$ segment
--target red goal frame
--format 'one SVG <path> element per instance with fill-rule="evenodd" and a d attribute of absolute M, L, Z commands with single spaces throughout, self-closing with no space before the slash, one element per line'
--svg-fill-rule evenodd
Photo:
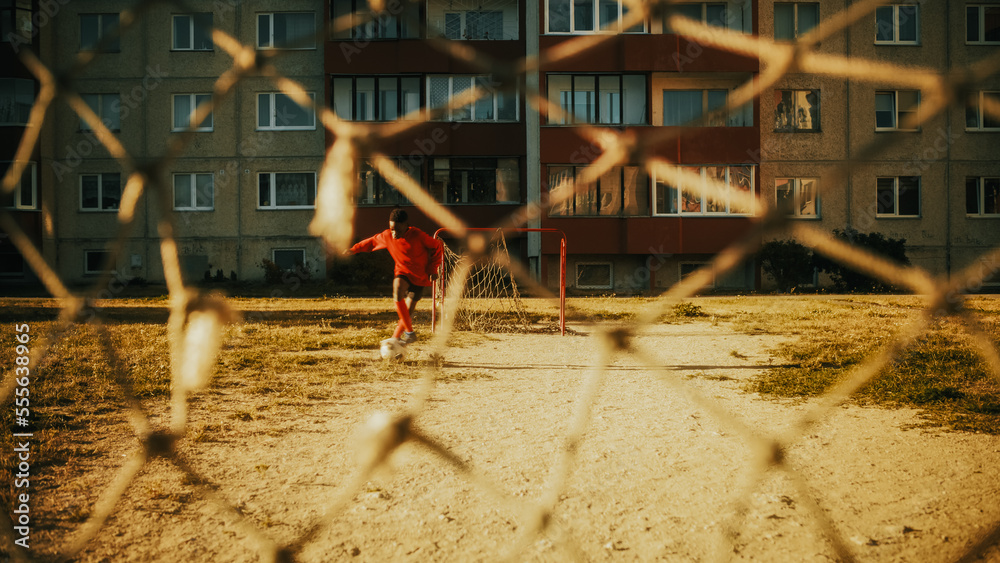
<path fill-rule="evenodd" d="M 549 228 L 502 228 L 479 227 L 475 228 L 467 228 L 466 231 L 481 232 L 492 232 L 500 230 L 504 233 L 508 232 L 527 233 L 533 232 L 558 234 L 560 238 L 560 265 L 559 288 L 559 319 L 561 335 L 565 335 L 566 328 L 565 321 L 566 266 L 567 256 L 567 238 L 565 233 L 559 229 Z M 438 284 L 442 281 L 440 277 L 432 284 L 432 297 L 431 326 L 432 332 L 436 330 L 436 325 Z M 437 239 L 441 239 L 440 234 L 444 231 L 450 231 L 446 228 L 440 228 L 432 235 Z"/>

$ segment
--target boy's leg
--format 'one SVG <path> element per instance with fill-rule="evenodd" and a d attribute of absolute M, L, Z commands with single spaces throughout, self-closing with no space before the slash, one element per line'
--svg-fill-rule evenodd
<path fill-rule="evenodd" d="M 412 332 L 412 326 L 411 309 L 409 305 L 409 298 L 407 295 L 410 289 L 409 281 L 402 277 L 395 277 L 393 288 L 395 307 L 400 320 L 394 333 L 394 338 L 399 338 L 404 332 Z"/>
<path fill-rule="evenodd" d="M 417 304 L 422 297 L 423 287 L 410 284 L 408 292 L 404 303 L 411 319 L 411 325 L 409 329 L 404 330 L 402 337 L 403 342 L 407 344 L 414 342 L 417 339 L 412 324 L 412 320 Z"/>

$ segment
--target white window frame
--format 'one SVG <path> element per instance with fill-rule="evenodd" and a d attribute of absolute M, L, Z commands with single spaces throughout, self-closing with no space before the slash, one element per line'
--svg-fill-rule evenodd
<path fill-rule="evenodd" d="M 793 5 L 793 37 L 790 39 L 780 38 L 776 37 L 777 25 L 774 26 L 775 30 L 775 41 L 796 41 L 804 35 L 819 26 L 821 21 L 820 10 L 821 7 L 819 2 L 773 2 L 775 9 L 774 20 L 777 20 L 776 8 L 780 5 Z M 799 8 L 804 5 L 815 6 L 817 11 L 817 22 L 816 26 L 804 31 L 800 31 Z"/>
<path fill-rule="evenodd" d="M 120 208 L 121 197 L 125 187 L 121 183 L 121 173 L 85 173 L 79 175 L 79 210 L 82 212 L 91 212 L 100 213 L 104 212 L 117 213 Z M 104 195 L 103 191 L 104 183 L 104 175 L 115 174 L 119 176 L 119 205 L 114 207 L 104 208 L 103 205 Z M 97 193 L 98 207 L 94 208 L 84 207 L 83 186 L 84 177 L 96 176 L 97 180 L 98 194 Z"/>
<path fill-rule="evenodd" d="M 918 218 L 922 217 L 922 178 L 919 176 L 904 176 L 906 177 L 917 177 L 917 205 L 918 209 L 916 214 L 902 214 L 900 211 L 900 180 L 903 176 L 895 176 L 891 177 L 885 176 L 881 176 L 876 179 L 876 218 Z M 891 179 L 893 180 L 893 213 L 880 212 L 878 203 L 878 180 Z"/>
<path fill-rule="evenodd" d="M 921 101 L 921 94 L 919 90 L 876 90 L 875 95 L 876 114 L 875 125 L 875 131 L 907 131 L 912 132 L 920 130 L 919 126 L 911 129 L 904 129 L 900 127 L 900 123 L 905 120 L 904 114 L 915 113 L 919 116 Z M 892 126 L 886 127 L 879 127 L 877 117 L 878 107 L 877 109 L 879 95 L 892 94 L 892 102 L 893 122 Z M 904 111 L 900 110 L 899 97 L 901 92 L 915 92 L 917 101 L 915 106 L 911 109 Z"/>
<path fill-rule="evenodd" d="M 214 174 L 210 172 L 195 172 L 193 173 L 177 173 L 173 174 L 173 199 L 175 211 L 214 211 L 215 193 Z M 199 206 L 197 202 L 198 200 L 198 177 L 204 177 L 207 176 L 211 179 L 211 204 L 207 206 Z M 188 188 L 190 192 L 188 195 L 191 205 L 185 206 L 177 206 L 177 179 L 181 177 L 188 177 L 190 182 Z"/>
<path fill-rule="evenodd" d="M 171 51 L 196 51 L 203 52 L 214 51 L 214 43 L 212 40 L 212 26 L 214 26 L 214 14 L 211 12 L 200 12 L 194 13 L 173 14 L 171 18 Z M 209 42 L 211 46 L 207 48 L 195 48 L 196 34 L 195 16 L 206 14 L 210 17 L 211 23 L 208 32 Z M 189 46 L 179 46 L 175 43 L 176 31 L 179 21 L 184 18 L 188 18 L 186 24 L 188 28 L 190 41 Z"/>
<path fill-rule="evenodd" d="M 10 115 L 15 119 L 11 121 L 0 121 L 0 126 L 12 125 L 15 126 L 23 126 L 27 125 L 30 119 L 30 112 L 35 100 L 35 84 L 33 80 L 20 78 L 6 77 L 0 79 L 0 83 L 9 83 L 11 91 L 11 97 L 0 99 L 1 100 L 9 99 L 11 111 Z M 27 102 L 28 108 L 27 117 L 22 121 L 17 118 L 21 114 L 18 105 Z"/>
<path fill-rule="evenodd" d="M 558 119 L 551 114 L 546 117 L 546 125 L 573 126 L 584 124 L 593 125 L 636 126 L 649 125 L 652 101 L 650 97 L 650 77 L 640 73 L 560 73 L 546 73 L 546 95 L 549 103 L 561 107 L 563 115 Z M 601 78 L 613 77 L 618 79 L 617 99 L 618 115 L 613 117 L 608 111 L 609 119 L 605 120 L 601 93 L 609 92 L 601 89 Z M 576 113 L 576 95 L 579 92 L 593 93 L 592 107 L 595 120 L 579 119 Z M 641 121 L 629 121 L 630 111 L 627 107 L 636 103 L 628 99 L 628 93 L 642 95 L 643 108 Z M 570 77 L 570 90 L 556 90 L 558 97 L 553 97 L 553 77 Z M 643 88 L 627 88 L 626 77 L 638 77 L 643 79 Z M 593 79 L 593 88 L 582 88 L 577 91 L 577 81 L 583 79 Z M 569 104 L 564 103 L 563 94 L 569 94 Z"/>
<path fill-rule="evenodd" d="M 259 50 L 316 50 L 316 38 L 315 34 L 316 26 L 316 12 L 312 11 L 283 11 L 281 12 L 269 12 L 257 13 L 257 23 L 256 27 L 257 35 L 256 48 Z M 275 34 L 275 14 L 308 14 L 312 16 L 312 31 L 309 36 L 312 43 L 309 45 L 295 46 L 299 39 L 294 39 L 289 43 L 294 46 L 282 45 L 275 45 L 274 32 Z M 268 18 L 268 22 L 269 36 L 266 42 L 262 43 L 260 39 L 260 24 L 262 16 Z"/>
<path fill-rule="evenodd" d="M 257 191 L 257 209 L 262 210 L 277 210 L 300 209 L 314 209 L 315 205 L 317 186 L 317 175 L 315 171 L 282 171 L 280 172 L 262 172 L 258 173 L 258 179 L 256 187 Z M 280 206 L 275 203 L 277 199 L 277 176 L 283 174 L 308 174 L 312 175 L 313 201 L 313 205 L 282 205 Z M 262 205 L 260 199 L 260 178 L 265 175 L 269 175 L 269 199 L 266 205 Z"/>
<path fill-rule="evenodd" d="M 461 96 L 475 87 L 477 82 L 481 79 L 492 85 L 492 77 L 488 75 L 426 75 L 424 82 L 425 97 L 429 111 L 435 111 L 443 107 L 449 108 L 438 120 L 454 122 L 490 122 L 517 123 L 520 119 L 520 105 L 519 88 L 515 88 L 513 92 L 505 92 L 500 89 L 494 89 L 488 90 L 488 94 L 465 106 L 450 107 L 452 100 L 456 97 L 455 88 L 456 80 L 462 81 L 469 80 L 469 87 L 456 95 Z M 448 78 L 448 99 L 442 107 L 431 107 L 431 84 L 434 79 Z M 513 120 L 499 118 L 499 94 L 513 98 L 515 103 L 515 116 Z M 476 118 L 477 104 L 483 101 L 487 95 L 492 99 L 493 118 Z M 468 118 L 463 118 L 461 114 L 468 110 Z"/>
<path fill-rule="evenodd" d="M 209 132 L 214 131 L 214 112 L 209 112 L 200 125 L 196 127 L 190 127 L 191 119 L 194 115 L 199 104 L 204 102 L 206 98 L 210 100 L 213 94 L 209 93 L 194 93 L 188 94 L 172 94 L 171 123 L 171 132 L 178 132 L 191 130 L 201 132 Z M 188 125 L 184 127 L 177 127 L 177 99 L 187 97 L 191 110 L 186 120 Z M 197 100 L 201 98 L 201 103 Z"/>
<path fill-rule="evenodd" d="M 987 41 L 985 37 L 986 32 L 985 27 L 985 21 L 986 9 L 989 8 L 1000 10 L 1000 4 L 966 4 L 966 45 L 1000 45 L 1000 40 L 992 41 Z M 968 14 L 970 9 L 977 9 L 978 13 L 979 27 L 976 31 L 977 39 L 973 40 L 968 39 L 969 32 L 968 25 Z"/>
<path fill-rule="evenodd" d="M 797 219 L 817 220 L 821 219 L 821 201 L 818 177 L 777 177 L 775 180 L 775 204 L 780 207 L 778 196 L 779 183 L 783 181 L 788 181 L 791 185 L 792 196 L 791 200 L 792 204 L 792 213 L 785 216 Z M 814 183 L 812 194 L 814 202 L 813 205 L 815 212 L 811 214 L 800 212 L 803 208 L 803 197 L 804 199 L 802 183 L 806 181 L 810 181 Z"/>
<path fill-rule="evenodd" d="M 12 193 L 14 205 L 5 207 L 8 209 L 25 210 L 39 210 L 39 205 L 37 183 L 37 163 L 33 162 L 27 162 L 22 176 L 18 181 Z M 6 169 L 0 176 L 0 181 L 2 181 L 10 167 L 14 165 L 12 161 L 3 162 Z M 30 173 L 30 185 L 25 189 L 24 182 L 24 177 Z M 24 204 L 23 201 L 26 192 L 30 200 L 30 204 Z"/>
<path fill-rule="evenodd" d="M 576 262 L 574 266 L 575 273 L 574 280 L 574 287 L 581 289 L 614 289 L 614 266 L 613 262 L 597 262 L 589 261 L 587 262 Z M 579 284 L 581 266 L 605 266 L 608 268 L 609 278 L 609 285 L 585 285 Z"/>
<path fill-rule="evenodd" d="M 621 0 L 617 0 L 618 10 L 618 16 L 614 28 L 602 29 L 600 25 L 600 6 L 601 0 L 590 0 L 592 3 L 594 18 L 592 25 L 593 29 L 589 29 L 579 30 L 575 29 L 576 23 L 575 13 L 576 5 L 575 0 L 563 0 L 568 2 L 569 6 L 569 21 L 570 27 L 569 31 L 551 31 L 550 5 L 553 0 L 546 0 L 545 5 L 545 18 L 546 34 L 565 35 L 597 34 L 608 33 L 620 33 L 620 23 L 624 17 L 626 7 Z M 643 20 L 642 25 L 642 30 L 632 29 L 621 31 L 621 33 L 648 33 L 649 26 L 647 21 Z"/>
<path fill-rule="evenodd" d="M 877 45 L 920 45 L 921 27 L 919 3 L 903 3 L 901 4 L 893 4 L 886 6 L 880 6 L 876 8 L 875 17 L 875 36 L 874 43 Z M 916 19 L 914 40 L 902 40 L 899 38 L 900 34 L 900 7 L 910 7 L 914 8 L 914 16 Z M 892 39 L 888 40 L 880 40 L 878 37 L 878 22 L 877 11 L 884 8 L 891 8 L 893 13 L 892 24 Z"/>
<path fill-rule="evenodd" d="M 88 105 L 111 132 L 121 132 L 121 110 L 120 95 L 117 93 L 85 93 L 80 95 L 84 102 Z M 105 97 L 111 97 L 115 98 L 108 104 L 113 108 L 117 108 L 117 115 L 114 116 L 118 126 L 112 126 L 108 124 L 107 119 L 112 116 L 105 115 Z M 79 131 L 91 131 L 92 127 L 81 116 L 79 120 Z M 87 97 L 97 95 L 97 108 L 89 103 Z M 114 111 L 110 107 L 108 111 Z"/>
<path fill-rule="evenodd" d="M 94 254 L 108 255 L 112 253 L 106 250 L 84 250 L 84 273 L 90 275 L 96 275 L 114 272 L 115 269 L 106 270 L 100 269 L 94 270 L 90 269 L 88 265 L 90 262 L 89 255 Z M 104 264 L 106 260 L 102 258 L 100 261 L 101 264 Z"/>
<path fill-rule="evenodd" d="M 985 120 L 983 108 L 987 93 L 999 103 L 1000 103 L 1000 91 L 978 91 L 974 93 L 976 98 L 975 105 L 967 102 L 966 111 L 966 131 L 975 131 L 996 132 L 1000 131 L 1000 125 L 993 127 L 989 127 L 985 126 Z M 977 123 L 975 127 L 968 126 L 968 111 L 975 110 Z M 994 119 L 1000 122 L 1000 118 L 994 117 Z"/>
<path fill-rule="evenodd" d="M 104 38 L 103 31 L 106 25 L 105 19 L 113 17 L 116 21 L 115 25 L 120 26 L 121 21 L 119 13 L 81 13 L 79 23 L 80 40 L 79 51 L 94 51 L 98 45 L 102 43 Z M 94 44 L 89 46 L 83 44 L 84 28 L 84 17 L 97 16 L 98 26 L 96 40 Z M 108 45 L 100 52 L 105 53 L 116 53 L 121 51 L 121 36 L 118 36 L 114 42 Z"/>
<path fill-rule="evenodd" d="M 751 217 L 757 215 L 757 200 L 758 192 L 756 184 L 757 165 L 745 164 L 730 164 L 704 165 L 684 164 L 680 168 L 691 168 L 698 167 L 701 178 L 699 211 L 684 211 L 683 206 L 683 191 L 679 188 L 663 182 L 654 176 L 652 180 L 652 195 L 650 204 L 653 216 L 682 217 Z M 705 195 L 705 181 L 710 167 L 726 167 L 726 183 L 731 189 L 732 181 L 731 169 L 735 167 L 748 167 L 752 169 L 749 176 L 752 201 L 750 210 L 744 213 L 736 212 L 731 209 L 733 203 L 727 198 L 725 211 L 707 211 L 708 206 Z M 678 212 L 657 209 L 658 195 L 657 191 L 662 183 L 664 189 L 674 188 L 677 199 L 674 203 Z"/>
<path fill-rule="evenodd" d="M 970 213 L 966 207 L 966 215 L 969 217 L 995 218 L 1000 218 L 1000 209 L 995 213 L 988 213 L 984 211 L 985 196 L 986 192 L 986 181 L 991 180 L 1000 183 L 1000 177 L 994 176 L 974 176 L 966 178 L 966 189 L 968 192 L 968 183 L 971 179 L 976 181 L 976 187 L 977 209 L 976 213 Z M 1000 194 L 996 197 L 1000 200 Z"/>
<path fill-rule="evenodd" d="M 277 254 L 280 252 L 293 252 L 300 253 L 301 257 L 302 270 L 307 270 L 306 255 L 306 250 L 303 248 L 273 248 L 271 252 L 271 260 L 274 265 L 279 267 L 282 271 L 287 272 L 292 271 L 292 272 L 296 271 L 294 268 L 290 270 L 282 268 L 278 265 Z"/>
<path fill-rule="evenodd" d="M 293 99 L 282 92 L 257 92 L 257 130 L 264 131 L 293 131 L 316 130 L 316 120 L 315 101 L 316 97 L 314 92 L 307 92 L 314 104 L 312 108 L 301 108 L 311 115 L 311 124 L 303 126 L 283 126 L 275 125 L 278 117 L 276 100 L 278 96 L 284 96 L 292 103 L 298 105 Z M 259 123 L 261 98 L 266 96 L 268 106 L 269 122 L 266 126 Z"/>

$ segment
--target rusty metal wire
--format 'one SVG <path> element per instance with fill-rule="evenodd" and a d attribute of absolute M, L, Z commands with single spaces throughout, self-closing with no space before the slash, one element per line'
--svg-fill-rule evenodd
<path fill-rule="evenodd" d="M 410 404 L 398 413 L 372 418 L 360 468 L 335 502 L 296 537 L 281 543 L 253 524 L 217 492 L 218 487 L 174 447 L 187 433 L 189 392 L 207 387 L 226 325 L 240 320 L 225 298 L 199 292 L 183 283 L 176 239 L 179 232 L 168 189 L 157 178 L 191 144 L 192 134 L 178 134 L 158 161 L 139 164 L 73 88 L 99 54 L 83 51 L 66 69 L 51 68 L 26 50 L 22 60 L 41 85 L 21 145 L 1 187 L 5 193 L 13 192 L 54 103 L 65 103 L 84 120 L 127 173 L 116 235 L 110 247 L 113 261 L 128 239 L 140 201 L 149 197 L 160 212 L 159 232 L 164 274 L 170 297 L 168 329 L 173 390 L 170 426 L 157 429 L 131 390 L 125 364 L 104 330 L 97 330 L 115 378 L 129 403 L 129 418 L 143 447 L 129 458 L 99 498 L 90 515 L 60 551 L 62 560 L 73 560 L 94 538 L 140 471 L 154 459 L 165 459 L 182 471 L 197 488 L 241 524 L 263 561 L 291 561 L 343 512 L 369 477 L 404 443 L 426 448 L 484 493 L 524 515 L 523 524 L 505 557 L 513 560 L 541 534 L 559 532 L 560 521 L 553 517 L 591 420 L 591 413 L 613 357 L 625 353 L 643 363 L 673 390 L 682 393 L 744 440 L 760 461 L 726 528 L 739 530 L 741 509 L 768 472 L 779 470 L 791 478 L 840 559 L 853 561 L 855 554 L 809 491 L 807 478 L 786 462 L 786 453 L 811 428 L 821 422 L 926 330 L 933 317 L 952 316 L 965 326 L 994 375 L 1000 381 L 1000 355 L 973 314 L 956 305 L 965 293 L 981 284 L 988 272 L 971 266 L 948 280 L 937 279 L 922 269 L 896 265 L 802 223 L 789 223 L 777 208 L 759 200 L 754 232 L 715 256 L 711 263 L 670 288 L 630 326 L 607 328 L 599 333 L 601 352 L 584 383 L 556 465 L 542 494 L 533 502 L 512 497 L 420 426 L 421 416 L 433 394 L 440 367 L 428 365 Z M 732 270 L 752 256 L 761 235 L 792 237 L 823 255 L 924 298 L 925 313 L 808 410 L 784 434 L 762 435 L 692 386 L 669 375 L 632 338 L 682 300 L 706 290 L 713 278 Z M 262 76 L 302 106 L 315 109 L 324 127 L 335 136 L 320 173 L 315 213 L 308 230 L 334 252 L 350 246 L 358 159 L 370 158 L 377 170 L 431 219 L 461 239 L 469 226 L 378 150 L 378 140 L 402 134 L 445 111 L 470 103 L 487 93 L 477 88 L 426 114 L 387 124 L 347 122 L 322 102 L 313 102 L 301 85 L 281 74 L 281 51 L 260 51 L 217 29 L 212 36 L 216 46 L 232 58 L 232 66 L 216 80 L 211 100 L 198 107 L 194 123 L 225 102 L 244 79 Z M 626 27 L 651 17 L 668 16 L 671 29 L 701 44 L 761 59 L 762 73 L 734 91 L 723 111 L 735 110 L 792 72 L 834 76 L 920 90 L 926 94 L 920 113 L 906 127 L 918 127 L 964 99 L 966 91 L 1000 73 L 1000 53 L 981 61 L 957 75 L 943 75 L 933 69 L 899 69 L 893 65 L 815 52 L 819 43 L 871 14 L 880 1 L 866 0 L 825 18 L 822 24 L 795 44 L 779 44 L 762 37 L 721 30 L 673 14 L 673 2 L 629 0 Z M 615 166 L 642 161 L 649 173 L 683 187 L 692 175 L 665 159 L 650 157 L 656 146 L 685 134 L 684 128 L 651 129 L 646 135 L 633 135 L 592 125 L 580 125 L 579 131 L 603 151 L 577 178 L 576 186 L 584 186 Z M 0 224 L 47 290 L 60 301 L 62 312 L 55 329 L 33 348 L 30 366 L 37 366 L 69 326 L 86 320 L 88 308 L 108 279 L 98 279 L 89 293 L 73 293 L 8 212 L 0 208 Z M 522 78 L 549 64 L 585 53 L 613 39 L 612 33 L 572 37 L 551 50 L 513 66 L 500 64 L 462 42 L 451 42 L 424 30 L 432 43 L 448 56 L 501 76 Z M 122 13 L 120 29 L 104 40 L 127 34 L 155 3 L 185 7 L 185 3 L 147 0 Z M 455 312 L 470 269 L 461 266 L 453 272 L 444 306 Z M 316 38 L 321 43 L 331 34 L 378 16 L 373 12 L 333 20 Z M 984 532 L 961 560 L 972 560 L 1000 539 L 1000 522 Z M 536 90 L 526 91 L 528 103 L 544 116 L 558 119 L 564 112 Z M 454 314 L 444 314 L 445 323 L 430 343 L 434 355 L 445 357 Z M 527 226 L 541 214 L 537 203 L 529 203 L 504 222 L 507 227 Z M 885 135 L 858 152 L 856 162 L 877 154 L 898 140 Z M 821 187 L 836 190 L 848 173 L 848 163 L 828 170 Z M 0 389 L 0 403 L 10 400 L 15 384 L 14 370 L 7 371 Z M 726 185 L 708 180 L 709 197 L 725 197 Z M 0 532 L 12 538 L 12 524 L 6 514 L 0 515 Z M 999 104 L 987 100 L 982 110 L 1000 119 Z M 548 201 L 555 205 L 574 195 L 575 185 Z M 980 258 L 989 263 L 1000 263 L 1000 248 Z M 521 283 L 531 284 L 520 266 L 511 264 Z M 552 296 L 546 288 L 536 282 L 531 292 Z M 26 561 L 23 551 L 11 549 L 14 561 Z"/>

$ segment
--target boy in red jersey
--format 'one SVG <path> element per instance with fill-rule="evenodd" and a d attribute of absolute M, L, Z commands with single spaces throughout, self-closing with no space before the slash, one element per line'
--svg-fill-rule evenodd
<path fill-rule="evenodd" d="M 443 255 L 443 246 L 440 240 L 435 239 L 416 227 L 409 226 L 407 212 L 396 207 L 389 215 L 389 228 L 352 246 L 345 254 L 351 255 L 360 252 L 369 252 L 384 249 L 388 250 L 395 263 L 393 286 L 393 296 L 399 320 L 393 336 L 400 344 L 405 345 L 417 340 L 412 324 L 412 318 L 417 302 L 421 299 L 424 288 L 430 286 L 437 277 L 437 271 L 441 264 Z"/>

